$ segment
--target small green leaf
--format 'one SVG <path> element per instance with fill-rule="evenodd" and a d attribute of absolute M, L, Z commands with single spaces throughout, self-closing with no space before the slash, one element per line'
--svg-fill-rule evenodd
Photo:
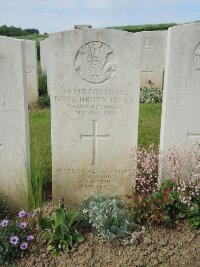
<path fill-rule="evenodd" d="M 55 232 L 54 233 L 57 238 L 59 238 L 63 239 L 64 237 L 63 232 L 62 225 L 58 225 L 55 229 Z"/>
<path fill-rule="evenodd" d="M 69 226 L 70 227 L 71 227 L 75 220 L 78 216 L 79 214 L 76 209 L 72 210 L 70 213 L 69 211 L 65 218 L 65 224 Z"/>
<path fill-rule="evenodd" d="M 65 244 L 67 244 L 71 246 L 72 248 L 72 239 L 73 239 L 71 235 L 68 235 L 64 240 Z"/>
<path fill-rule="evenodd" d="M 73 240 L 78 243 L 83 242 L 84 241 L 84 237 L 80 232 L 79 234 L 78 232 L 73 235 Z"/>
<path fill-rule="evenodd" d="M 48 231 L 46 231 L 42 233 L 40 237 L 42 241 L 43 240 L 49 240 L 51 237 L 51 233 Z"/>
<path fill-rule="evenodd" d="M 65 251 L 65 253 L 69 252 L 69 250 L 68 245 L 64 244 L 62 247 L 64 253 Z"/>
<path fill-rule="evenodd" d="M 53 256 L 58 256 L 60 252 L 61 251 L 55 248 L 51 251 L 51 252 Z"/>
<path fill-rule="evenodd" d="M 62 226 L 63 234 L 65 234 L 65 235 L 69 234 L 70 229 L 69 228 L 69 227 L 64 224 Z"/>
<path fill-rule="evenodd" d="M 42 230 L 51 229 L 52 228 L 52 224 L 49 218 L 48 217 L 44 217 L 40 219 L 39 222 L 39 226 L 40 226 Z"/>
<path fill-rule="evenodd" d="M 55 215 L 55 226 L 56 228 L 59 224 L 60 225 L 64 223 L 65 213 L 64 209 L 62 208 L 58 208 Z"/>

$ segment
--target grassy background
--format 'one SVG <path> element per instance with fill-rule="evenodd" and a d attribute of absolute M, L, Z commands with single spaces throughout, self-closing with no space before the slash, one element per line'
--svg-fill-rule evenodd
<path fill-rule="evenodd" d="M 122 30 L 135 33 L 133 32 L 147 31 L 151 31 L 166 30 L 170 27 L 178 25 L 175 23 L 167 23 L 165 24 L 152 24 L 136 25 L 122 26 L 118 26 L 108 27 L 111 29 L 115 29 Z"/>
<path fill-rule="evenodd" d="M 47 110 L 29 112 L 30 136 L 30 143 L 31 165 L 31 172 L 29 182 L 29 192 L 30 198 L 29 200 L 30 208 L 35 208 L 42 205 L 43 197 L 43 186 L 49 182 L 51 182 L 51 140 L 50 117 L 50 113 L 49 109 Z"/>
<path fill-rule="evenodd" d="M 51 182 L 51 140 L 50 117 L 50 109 L 45 109 L 47 110 L 33 111 L 29 112 L 30 126 L 30 138 L 31 160 L 31 170 L 30 185 L 30 200 L 30 207 L 36 207 L 40 206 L 43 200 L 43 186 L 46 184 Z M 140 104 L 139 129 L 138 146 L 147 148 L 151 144 L 153 143 L 157 145 L 159 144 L 160 127 L 161 107 L 161 103 L 154 104 Z"/>
<path fill-rule="evenodd" d="M 160 134 L 160 130 L 161 114 L 162 103 L 157 103 L 153 104 L 140 104 L 139 124 L 138 139 L 138 146 L 142 148 L 142 147 L 146 148 L 151 144 L 159 145 Z"/>

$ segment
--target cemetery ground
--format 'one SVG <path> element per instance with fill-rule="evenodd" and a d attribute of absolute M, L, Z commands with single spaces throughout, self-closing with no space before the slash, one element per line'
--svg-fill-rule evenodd
<path fill-rule="evenodd" d="M 47 266 L 74 267 L 103 267 L 116 266 L 120 267 L 135 266 L 144 266 L 148 267 L 157 266 L 165 267 L 176 266 L 191 266 L 198 267 L 200 259 L 199 247 L 200 239 L 200 231 L 189 227 L 186 222 L 182 221 L 177 225 L 175 224 L 155 223 L 151 224 L 139 223 L 135 226 L 135 234 L 132 238 L 134 242 L 130 242 L 130 236 L 123 239 L 118 239 L 111 242 L 104 240 L 90 229 L 75 225 L 79 232 L 84 235 L 85 240 L 77 246 L 74 246 L 70 253 L 62 253 L 58 256 L 53 256 L 47 249 L 47 240 L 40 240 L 41 234 L 41 230 L 34 220 L 31 224 L 32 233 L 34 236 L 34 240 L 30 242 L 30 249 L 26 251 L 25 256 L 15 262 L 15 266 L 39 266 L 43 267 Z M 50 109 L 36 110 L 29 112 L 30 126 L 31 160 L 32 183 L 32 189 L 34 192 L 34 197 L 30 198 L 32 207 L 40 206 L 44 200 L 43 211 L 46 216 L 51 216 L 55 209 L 52 205 L 49 193 L 52 189 L 47 186 L 51 184 L 51 155 L 50 132 Z M 159 140 L 159 136 L 161 109 L 161 103 L 154 104 L 140 104 L 139 131 L 139 147 L 147 148 L 153 143 L 158 146 Z M 27 220 L 21 212 L 23 222 Z M 128 200 L 130 204 L 133 200 Z M 45 189 L 46 193 L 42 194 Z M 66 202 L 65 207 L 68 208 Z"/>
<path fill-rule="evenodd" d="M 181 25 L 144 25 L 125 28 L 131 33 L 109 29 L 70 31 L 35 37 L 37 41 L 37 50 L 35 42 L 4 37 L 0 37 L 0 58 L 6 59 L 0 61 L 1 85 L 0 107 L 2 123 L 0 141 L 1 175 L 0 214 L 0 266 L 99 266 L 105 267 L 110 266 L 162 266 L 200 266 L 200 176 L 199 109 L 199 96 L 200 47 L 199 38 L 200 22 Z M 148 28 L 157 31 L 148 32 Z M 139 118 L 139 134 L 137 131 Z M 146 30 L 142 33 L 132 33 Z M 37 101 L 37 106 L 31 105 Z M 164 84 L 164 96 L 162 89 Z"/>

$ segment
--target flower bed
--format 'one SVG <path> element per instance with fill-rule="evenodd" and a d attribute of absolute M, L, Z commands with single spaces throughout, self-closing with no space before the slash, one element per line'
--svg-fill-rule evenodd
<path fill-rule="evenodd" d="M 199 266 L 200 250 L 198 243 L 200 238 L 200 157 L 199 144 L 195 144 L 190 151 L 183 155 L 175 148 L 167 152 L 168 179 L 159 184 L 158 175 L 160 155 L 155 147 L 151 146 L 147 149 L 133 150 L 131 154 L 132 164 L 132 171 L 128 174 L 134 178 L 135 189 L 132 195 L 127 195 L 127 202 L 123 202 L 118 196 L 106 196 L 90 197 L 84 200 L 76 209 L 70 210 L 63 205 L 65 200 L 61 199 L 58 207 L 54 208 L 49 204 L 47 208 L 29 212 L 21 210 L 15 219 L 2 218 L 4 210 L 0 210 L 0 257 L 0 263 L 4 265 L 15 262 L 16 266 L 125 266 L 158 266 L 166 264 L 162 266 Z M 187 181 L 182 180 L 184 169 L 189 166 L 191 171 Z M 5 202 L 1 205 L 5 206 Z"/>

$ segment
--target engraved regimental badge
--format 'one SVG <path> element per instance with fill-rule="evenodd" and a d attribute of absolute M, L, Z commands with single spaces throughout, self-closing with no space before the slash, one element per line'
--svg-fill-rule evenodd
<path fill-rule="evenodd" d="M 83 45 L 78 51 L 75 58 L 75 68 L 79 76 L 83 79 L 91 83 L 100 83 L 110 79 L 112 77 L 116 70 L 116 62 L 114 58 L 113 51 L 109 46 L 101 42 L 97 41 L 93 41 Z"/>
<path fill-rule="evenodd" d="M 198 44 L 195 48 L 193 58 L 194 65 L 196 70 L 200 70 L 200 43 L 198 43 Z"/>

